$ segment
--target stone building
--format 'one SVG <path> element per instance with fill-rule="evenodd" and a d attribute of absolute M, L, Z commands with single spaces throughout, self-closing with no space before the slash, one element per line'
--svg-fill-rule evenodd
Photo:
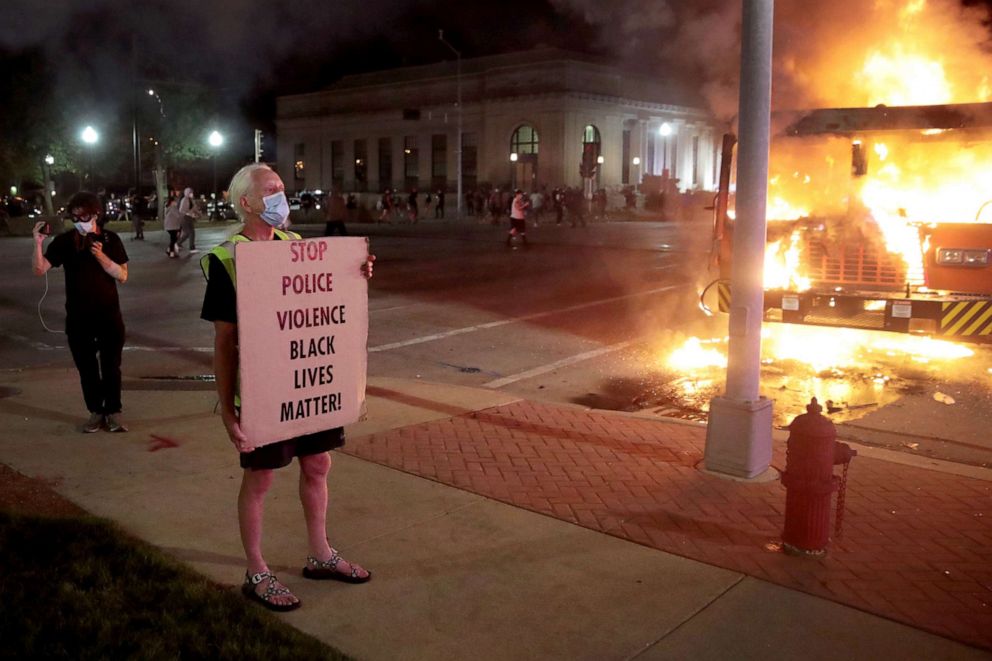
<path fill-rule="evenodd" d="M 597 164 L 595 187 L 613 188 L 640 183 L 645 175 L 669 173 L 683 190 L 713 190 L 716 184 L 720 133 L 709 114 L 701 108 L 681 105 L 660 81 L 600 63 L 587 56 L 551 49 L 538 50 L 462 60 L 460 76 L 456 61 L 349 76 L 317 92 L 278 97 L 277 106 L 278 169 L 291 192 L 340 186 L 344 191 L 377 192 L 385 188 L 456 190 L 459 83 L 463 100 L 462 157 L 463 190 L 470 190 L 479 184 L 512 185 L 527 189 L 543 186 L 581 186 L 580 165 L 584 157 Z"/>

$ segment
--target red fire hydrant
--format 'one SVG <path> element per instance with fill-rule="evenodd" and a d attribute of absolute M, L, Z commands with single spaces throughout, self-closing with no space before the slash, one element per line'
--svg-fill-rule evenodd
<path fill-rule="evenodd" d="M 807 413 L 797 416 L 791 424 L 787 448 L 786 467 L 780 479 L 787 490 L 783 549 L 793 555 L 823 555 L 830 538 L 830 506 L 833 492 L 841 488 L 838 498 L 838 525 L 836 533 L 839 537 L 847 470 L 851 458 L 857 454 L 849 445 L 836 441 L 836 430 L 832 422 L 820 414 L 822 409 L 814 397 L 807 407 Z M 833 465 L 845 465 L 844 480 L 833 474 Z"/>

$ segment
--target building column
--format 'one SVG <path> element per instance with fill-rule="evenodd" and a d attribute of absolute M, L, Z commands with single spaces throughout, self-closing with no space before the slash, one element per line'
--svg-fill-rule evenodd
<path fill-rule="evenodd" d="M 392 181 L 389 188 L 402 190 L 404 186 L 404 170 L 405 156 L 404 152 L 405 140 L 405 134 L 401 134 L 392 137 L 391 144 L 393 157 L 392 166 Z"/>
<path fill-rule="evenodd" d="M 630 171 L 630 185 L 639 186 L 642 180 L 645 172 L 646 162 L 646 122 L 643 120 L 637 120 L 631 129 L 630 146 L 630 150 L 629 157 L 631 161 L 629 165 Z M 639 163 L 634 166 L 633 159 L 638 158 Z"/>
<path fill-rule="evenodd" d="M 446 189 L 453 194 L 448 195 L 448 199 L 456 200 L 458 175 L 458 131 L 457 126 L 452 130 L 446 131 L 446 138 L 447 142 L 446 147 Z"/>
<path fill-rule="evenodd" d="M 343 139 L 343 160 L 344 164 L 343 179 L 343 193 L 354 191 L 355 186 L 354 171 L 354 142 L 352 137 Z"/>
<path fill-rule="evenodd" d="M 367 156 L 366 160 L 367 166 L 367 189 L 369 193 L 378 193 L 382 190 L 382 186 L 379 181 L 379 167 L 378 136 L 366 138 L 366 150 Z"/>
<path fill-rule="evenodd" d="M 418 192 L 423 192 L 430 189 L 432 174 L 432 132 L 418 134 L 417 142 L 418 146 Z"/>

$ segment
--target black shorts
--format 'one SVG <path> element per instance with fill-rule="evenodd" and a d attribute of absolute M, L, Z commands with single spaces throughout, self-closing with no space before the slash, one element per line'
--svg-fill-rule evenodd
<path fill-rule="evenodd" d="M 341 447 L 345 444 L 345 437 L 343 428 L 340 427 L 314 433 L 263 446 L 247 453 L 240 453 L 240 464 L 242 468 L 256 470 L 277 469 L 289 465 L 294 457 L 301 457 L 317 454 Z"/>
<path fill-rule="evenodd" d="M 511 218 L 511 227 L 519 233 L 526 233 L 526 219 Z"/>

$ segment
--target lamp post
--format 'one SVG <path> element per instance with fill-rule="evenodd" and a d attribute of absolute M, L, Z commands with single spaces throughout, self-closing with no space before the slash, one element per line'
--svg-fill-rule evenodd
<path fill-rule="evenodd" d="M 87 152 L 88 156 L 87 161 L 87 172 L 86 179 L 91 187 L 93 182 L 92 163 L 92 156 L 93 148 L 99 140 L 99 134 L 92 126 L 88 125 L 81 131 L 80 137 L 83 143 L 89 147 Z"/>
<path fill-rule="evenodd" d="M 214 208 L 215 214 L 217 210 L 216 206 L 218 197 L 217 184 L 217 156 L 219 149 L 224 144 L 224 137 L 219 131 L 213 130 L 209 135 L 207 140 L 212 152 L 212 159 L 213 181 L 211 190 L 214 201 Z"/>
<path fill-rule="evenodd" d="M 768 177 L 773 30 L 773 0 L 744 0 L 742 18 L 741 77 L 739 104 L 739 134 L 736 209 L 731 280 L 732 296 L 730 313 L 726 393 L 711 400 L 704 459 L 706 468 L 711 471 L 749 479 L 762 475 L 769 467 L 772 455 L 772 401 L 760 395 L 760 358 L 763 309 L 763 264 L 766 245 L 766 212 Z"/>
<path fill-rule="evenodd" d="M 457 170 L 456 187 L 456 217 L 460 219 L 462 214 L 463 194 L 462 155 L 463 145 L 463 118 L 462 95 L 461 53 L 445 40 L 443 34 L 443 30 L 439 30 L 438 35 L 439 41 L 452 51 L 456 55 L 457 69 L 457 106 L 458 110 L 457 129 L 457 145 L 456 149 L 457 159 L 456 166 Z"/>
<path fill-rule="evenodd" d="M 44 197 L 45 205 L 45 210 L 47 215 L 54 215 L 54 208 L 52 196 L 53 195 L 51 177 L 51 167 L 55 161 L 54 157 L 50 154 L 46 154 L 43 160 L 43 184 L 45 193 Z"/>
<path fill-rule="evenodd" d="M 162 166 L 162 147 L 159 140 L 152 138 L 151 140 L 155 147 L 155 155 L 153 173 L 157 203 L 157 218 L 160 220 L 164 219 L 165 207 L 167 200 L 167 196 L 166 173 Z M 154 88 L 147 88 L 147 94 L 155 99 L 158 104 L 161 118 L 165 120 L 166 116 L 163 101 Z M 159 134 L 160 138 L 162 134 L 162 123 L 160 121 Z"/>

